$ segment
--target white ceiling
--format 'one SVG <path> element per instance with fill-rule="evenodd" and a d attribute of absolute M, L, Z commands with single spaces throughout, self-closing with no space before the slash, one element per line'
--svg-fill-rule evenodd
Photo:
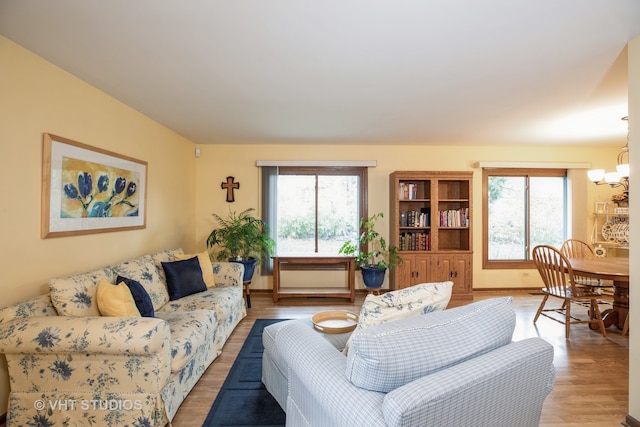
<path fill-rule="evenodd" d="M 0 34 L 199 144 L 218 143 L 257 143 L 468 144 L 622 144 L 627 126 L 619 119 L 627 113 L 627 42 L 640 34 L 640 0 L 201 0 L 0 0 Z"/>

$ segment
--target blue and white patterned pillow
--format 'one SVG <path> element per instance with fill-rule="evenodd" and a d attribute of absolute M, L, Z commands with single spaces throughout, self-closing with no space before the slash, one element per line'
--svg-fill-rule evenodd
<path fill-rule="evenodd" d="M 53 305 L 60 316 L 100 316 L 96 299 L 97 285 L 102 279 L 106 279 L 109 283 L 114 283 L 115 275 L 113 271 L 109 268 L 101 268 L 97 270 L 65 278 L 52 278 L 49 282 L 50 295 Z"/>
<path fill-rule="evenodd" d="M 172 262 L 176 260 L 176 255 L 183 255 L 184 253 L 181 248 L 176 248 L 178 249 L 173 249 L 160 251 L 152 254 L 151 256 L 155 265 L 161 280 L 166 286 L 166 282 L 167 284 L 165 273 L 162 267 L 161 262 Z"/>
<path fill-rule="evenodd" d="M 366 297 L 360 312 L 358 324 L 353 332 L 352 337 L 365 328 L 376 325 L 436 311 L 444 310 L 447 306 L 451 297 L 453 281 L 420 284 L 376 296 L 371 294 Z M 350 338 L 342 353 L 347 356 L 352 338 Z"/>

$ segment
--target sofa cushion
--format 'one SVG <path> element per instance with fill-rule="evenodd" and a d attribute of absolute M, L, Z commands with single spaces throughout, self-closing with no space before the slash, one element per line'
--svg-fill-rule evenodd
<path fill-rule="evenodd" d="M 453 281 L 420 284 L 376 296 L 371 294 L 366 297 L 360 311 L 358 324 L 353 332 L 352 337 L 365 328 L 376 325 L 436 311 L 444 310 L 447 306 L 451 297 Z M 351 338 L 343 350 L 344 355 L 348 354 Z"/>
<path fill-rule="evenodd" d="M 201 268 L 197 257 L 193 257 L 185 260 L 170 262 L 162 262 L 162 266 L 165 272 L 169 296 L 171 301 L 200 292 L 204 291 L 208 288 L 204 282 Z"/>
<path fill-rule="evenodd" d="M 155 310 L 163 306 L 169 299 L 168 291 L 158 272 L 151 255 L 144 255 L 144 256 L 121 263 L 112 267 L 116 275 L 119 275 L 139 282 L 145 289 L 149 295 Z"/>
<path fill-rule="evenodd" d="M 121 277 L 123 276 L 118 276 L 116 280 L 116 284 L 122 283 L 126 284 L 129 289 L 134 300 L 136 306 L 141 316 L 146 317 L 154 317 L 154 310 L 153 305 L 148 293 L 140 283 L 132 279 Z"/>
<path fill-rule="evenodd" d="M 362 330 L 352 337 L 351 348 L 347 357 L 346 375 L 348 380 L 358 387 L 379 392 L 388 392 L 419 378 L 449 367 L 507 344 L 511 341 L 515 325 L 515 316 L 510 297 L 486 300 L 451 309 L 377 325 Z"/>
<path fill-rule="evenodd" d="M 216 312 L 220 318 L 232 316 L 238 303 L 237 299 L 239 294 L 242 297 L 243 292 L 241 287 L 229 287 L 225 288 L 212 288 L 196 294 L 191 295 L 175 300 L 169 302 L 158 311 L 189 311 L 203 309 L 212 310 Z"/>
<path fill-rule="evenodd" d="M 171 332 L 171 371 L 176 372 L 182 369 L 195 355 L 195 350 L 209 339 L 213 344 L 213 339 L 218 323 L 215 313 L 209 310 L 182 311 L 181 312 L 165 311 L 157 313 L 156 317 L 165 320 L 169 325 Z"/>
<path fill-rule="evenodd" d="M 116 276 L 110 268 L 101 268 L 93 271 L 72 276 L 65 278 L 52 278 L 49 282 L 49 286 L 52 303 L 59 315 L 64 316 L 100 316 L 96 298 L 97 287 L 100 280 L 105 279 L 112 284 Z"/>
<path fill-rule="evenodd" d="M 151 256 L 153 260 L 157 270 L 162 282 L 166 285 L 166 277 L 163 269 L 161 263 L 164 262 L 172 262 L 176 260 L 176 256 L 185 252 L 180 248 L 176 248 L 178 249 L 165 250 L 154 253 Z"/>
<path fill-rule="evenodd" d="M 175 260 L 184 260 L 192 258 L 197 257 L 202 271 L 203 279 L 208 289 L 215 286 L 214 274 L 212 264 L 207 251 L 194 254 L 175 254 Z"/>
<path fill-rule="evenodd" d="M 97 287 L 96 297 L 99 311 L 102 316 L 121 317 L 140 317 L 140 313 L 137 308 L 129 287 L 124 282 L 120 282 L 114 285 L 103 278 L 99 283 Z"/>

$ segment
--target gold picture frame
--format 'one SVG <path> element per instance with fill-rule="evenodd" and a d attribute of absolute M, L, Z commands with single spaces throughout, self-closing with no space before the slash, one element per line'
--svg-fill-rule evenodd
<path fill-rule="evenodd" d="M 43 170 L 41 238 L 48 238 L 139 229 L 146 228 L 146 197 L 147 163 L 143 161 L 51 134 L 45 132 L 43 143 Z"/>

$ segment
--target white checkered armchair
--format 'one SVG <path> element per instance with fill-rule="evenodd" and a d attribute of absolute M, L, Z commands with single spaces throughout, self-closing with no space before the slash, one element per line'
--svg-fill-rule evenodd
<path fill-rule="evenodd" d="M 267 372 L 263 372 L 267 388 L 277 390 L 276 370 L 287 378 L 285 406 L 288 426 L 486 426 L 531 427 L 538 426 L 543 404 L 554 383 L 553 347 L 538 337 L 512 342 L 512 336 L 515 326 L 515 315 L 510 298 L 496 298 L 442 311 L 433 312 L 369 327 L 353 333 L 347 357 L 340 349 L 346 342 L 337 343 L 335 338 L 329 340 L 305 320 L 294 320 L 275 325 L 265 353 Z"/>

